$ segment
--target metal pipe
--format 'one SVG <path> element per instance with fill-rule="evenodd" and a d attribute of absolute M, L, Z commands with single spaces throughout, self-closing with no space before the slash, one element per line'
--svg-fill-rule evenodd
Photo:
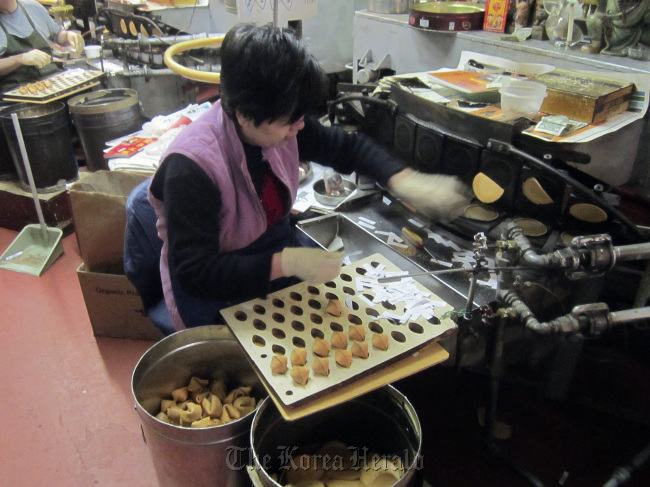
<path fill-rule="evenodd" d="M 650 259 L 650 242 L 646 242 L 644 243 L 640 243 L 621 246 L 615 246 L 614 249 L 615 257 L 617 262 L 622 261 L 630 261 Z"/>
<path fill-rule="evenodd" d="M 524 235 L 523 230 L 514 221 L 507 224 L 507 238 L 514 241 L 515 245 L 519 250 L 521 259 L 528 264 L 535 267 L 549 267 L 550 265 L 548 254 L 540 255 L 534 250 L 528 238 Z"/>
<path fill-rule="evenodd" d="M 650 320 L 650 307 L 639 308 L 610 312 L 608 306 L 604 303 L 596 303 L 576 306 L 569 314 L 559 317 L 544 323 L 539 322 L 535 317 L 530 309 L 518 296 L 514 291 L 502 290 L 496 292 L 499 299 L 511 308 L 501 312 L 505 315 L 514 312 L 522 321 L 527 328 L 537 333 L 544 334 L 571 334 L 583 332 L 592 335 L 596 335 L 616 325 L 624 324 L 641 321 Z"/>
<path fill-rule="evenodd" d="M 551 321 L 543 323 L 539 322 L 530 309 L 518 296 L 514 291 L 504 290 L 499 290 L 496 295 L 510 307 L 515 314 L 519 317 L 527 328 L 537 333 L 545 335 L 564 333 L 570 332 L 577 333 L 580 329 L 580 324 L 576 318 L 572 315 L 566 315 Z M 509 314 L 510 310 L 506 310 L 503 314 Z"/>
<path fill-rule="evenodd" d="M 216 38 L 224 35 L 222 34 L 215 34 L 199 33 L 197 34 L 191 34 L 175 36 L 153 37 L 145 37 L 139 34 L 137 39 L 111 38 L 104 41 L 106 45 L 125 46 L 137 46 L 141 47 L 158 46 L 167 46 L 182 42 L 199 39 Z"/>
<path fill-rule="evenodd" d="M 643 308 L 639 308 L 610 312 L 607 316 L 607 320 L 611 325 L 620 324 L 624 324 L 632 322 L 642 321 L 646 320 L 650 320 L 650 307 L 645 307 Z"/>
<path fill-rule="evenodd" d="M 272 4 L 273 10 L 273 27 L 276 28 L 279 26 L 279 14 L 278 10 L 279 4 L 279 0 L 273 0 L 273 6 Z"/>
<path fill-rule="evenodd" d="M 178 74 L 192 80 L 210 83 L 220 83 L 220 72 L 203 72 L 183 66 L 178 63 L 173 59 L 174 55 L 179 54 L 184 51 L 199 48 L 207 48 L 205 47 L 215 48 L 220 47 L 224 36 L 206 39 L 199 39 L 178 43 L 167 48 L 164 54 L 164 62 L 168 67 Z"/>
<path fill-rule="evenodd" d="M 142 68 L 124 70 L 116 73 L 109 73 L 109 76 L 121 76 L 129 78 L 143 76 L 147 78 L 159 76 L 163 76 L 176 75 L 176 73 L 170 69 L 162 68 L 164 69 L 153 69 L 146 66 Z"/>

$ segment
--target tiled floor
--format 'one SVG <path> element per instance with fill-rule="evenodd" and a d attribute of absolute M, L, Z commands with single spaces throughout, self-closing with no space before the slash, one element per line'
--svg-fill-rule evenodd
<path fill-rule="evenodd" d="M 0 434 L 0 485 L 48 486 L 156 486 L 155 473 L 141 431 L 130 387 L 131 374 L 139 358 L 154 343 L 93 337 L 75 272 L 81 261 L 75 235 L 64 238 L 64 254 L 40 278 L 0 269 L 1 344 L 0 363 L 3 391 L 3 409 Z M 618 409 L 636 412 L 634 420 L 624 420 L 611 413 L 600 413 L 577 403 L 560 404 L 538 398 L 534 390 L 514 383 L 503 383 L 498 418 L 512 426 L 512 438 L 498 443 L 517 463 L 532 472 L 547 486 L 584 487 L 602 486 L 616 468 L 630 461 L 650 440 L 650 376 L 647 365 L 614 360 L 607 365 L 589 363 L 581 373 L 583 389 L 580 396 L 598 399 L 598 395 L 620 402 Z M 423 427 L 424 478 L 433 487 L 528 486 L 518 475 L 486 452 L 482 444 L 476 411 L 487 403 L 487 377 L 466 371 L 457 376 L 452 368 L 439 366 L 396 384 L 415 405 Z M 650 465 L 645 465 L 627 486 L 646 487 L 650 484 Z M 0 228 L 0 251 L 5 249 L 18 233 Z"/>

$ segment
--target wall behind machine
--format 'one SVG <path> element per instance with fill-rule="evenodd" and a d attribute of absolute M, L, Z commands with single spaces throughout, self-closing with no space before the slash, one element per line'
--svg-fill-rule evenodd
<path fill-rule="evenodd" d="M 327 73 L 343 72 L 352 60 L 353 30 L 354 11 L 367 8 L 367 0 L 327 0 L 318 2 L 318 15 L 313 18 L 302 20 L 302 34 L 312 51 Z M 237 15 L 227 9 L 224 0 L 212 0 L 208 7 L 196 7 L 197 12 L 193 12 L 193 8 L 169 9 L 158 11 L 162 21 L 191 34 L 205 32 L 225 32 L 239 21 Z"/>

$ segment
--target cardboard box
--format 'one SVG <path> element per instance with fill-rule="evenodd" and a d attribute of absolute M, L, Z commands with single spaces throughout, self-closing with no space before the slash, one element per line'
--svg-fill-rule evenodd
<path fill-rule="evenodd" d="M 563 70 L 556 70 L 537 76 L 532 80 L 545 84 L 548 90 L 548 94 L 541 105 L 541 111 L 547 113 L 555 115 L 564 115 L 572 119 L 593 124 L 605 121 L 609 117 L 627 110 L 634 87 L 634 83 L 619 80 L 596 77 L 582 73 Z"/>
<path fill-rule="evenodd" d="M 125 275 L 95 272 L 91 272 L 86 269 L 85 264 L 81 264 L 77 270 L 77 274 L 93 330 L 95 336 L 152 340 L 158 340 L 165 337 L 145 315 L 140 297 L 136 290 Z"/>
<path fill-rule="evenodd" d="M 70 187 L 69 194 L 75 230 L 82 259 L 88 271 L 96 272 L 123 273 L 123 255 L 126 220 L 126 201 L 132 190 L 149 176 L 147 175 L 107 171 L 98 171 L 84 175 Z"/>

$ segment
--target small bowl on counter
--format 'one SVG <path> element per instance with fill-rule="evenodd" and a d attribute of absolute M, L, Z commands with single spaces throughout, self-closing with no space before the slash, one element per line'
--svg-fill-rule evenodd
<path fill-rule="evenodd" d="M 357 188 L 355 184 L 351 181 L 344 179 L 343 180 L 341 187 L 340 195 L 336 196 L 331 196 L 327 194 L 324 181 L 321 179 L 313 183 L 313 188 L 316 201 L 324 205 L 329 206 L 336 207 L 350 196 Z"/>

